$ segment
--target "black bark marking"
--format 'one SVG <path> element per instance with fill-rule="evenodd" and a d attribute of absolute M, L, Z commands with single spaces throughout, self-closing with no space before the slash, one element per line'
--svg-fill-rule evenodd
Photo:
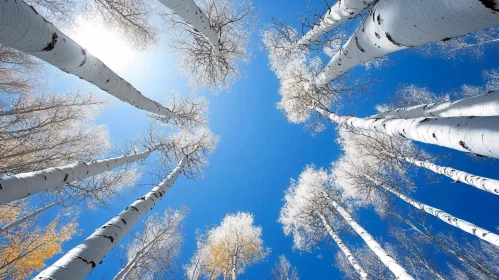
<path fill-rule="evenodd" d="M 110 240 L 112 244 L 113 242 L 114 244 L 114 238 L 112 236 L 100 235 L 101 236 Z"/>
<path fill-rule="evenodd" d="M 485 7 L 494 11 L 494 12 L 498 12 L 499 10 L 499 5 L 496 1 L 492 0 L 480 0 L 480 1 Z"/>
<path fill-rule="evenodd" d="M 461 141 L 459 141 L 459 145 L 465 149 L 469 151 L 471 151 L 467 145 L 466 146 L 465 142 Z"/>
<path fill-rule="evenodd" d="M 136 200 L 145 200 L 145 196 L 141 197 Z"/>
<path fill-rule="evenodd" d="M 477 154 L 473 154 L 477 157 L 483 158 L 487 158 L 488 157 L 483 155 Z"/>
<path fill-rule="evenodd" d="M 138 209 L 136 207 L 132 206 L 130 206 L 131 208 L 138 212 Z"/>
<path fill-rule="evenodd" d="M 388 40 L 393 44 L 399 47 L 404 47 L 403 45 L 395 41 L 394 40 L 389 33 L 386 32 L 385 34 Z"/>
<path fill-rule="evenodd" d="M 355 41 L 358 48 L 361 52 L 365 52 L 365 51 L 362 47 L 359 42 L 358 37 L 355 37 Z"/>
<path fill-rule="evenodd" d="M 375 31 L 375 36 L 379 39 L 382 37 L 376 32 Z"/>
<path fill-rule="evenodd" d="M 0 185 L 0 190 L 4 189 L 3 188 L 1 184 Z"/>
<path fill-rule="evenodd" d="M 436 135 L 434 134 L 436 133 L 432 133 L 432 137 L 436 139 L 437 139 Z"/>
<path fill-rule="evenodd" d="M 383 21 L 380 15 L 381 14 L 378 14 L 377 19 L 378 25 L 381 25 L 382 21 Z"/>
<path fill-rule="evenodd" d="M 94 261 L 88 261 L 79 256 L 78 255 L 77 259 L 80 259 L 87 264 L 91 264 L 93 269 L 94 267 L 95 269 L 96 265 Z"/>
<path fill-rule="evenodd" d="M 125 220 L 123 219 L 120 220 L 126 225 L 127 224 Z M 128 208 L 128 207 L 127 206 L 127 208 Z"/>
<path fill-rule="evenodd" d="M 430 118 L 425 118 L 418 123 L 420 123 L 429 122 L 430 120 Z"/>
<path fill-rule="evenodd" d="M 68 175 L 70 174 L 66 174 L 63 180 L 64 182 L 68 179 Z"/>
<path fill-rule="evenodd" d="M 82 48 L 81 50 L 83 55 L 84 55 L 84 59 L 83 60 L 80 64 L 79 67 L 82 67 L 85 63 L 87 59 L 86 53 L 85 49 Z"/>
<path fill-rule="evenodd" d="M 50 51 L 54 49 L 57 42 L 58 37 L 57 33 L 53 33 L 52 37 L 52 41 L 44 48 L 40 51 Z"/>
<path fill-rule="evenodd" d="M 445 42 L 446 42 L 452 39 L 453 38 L 445 38 L 440 41 Z"/>

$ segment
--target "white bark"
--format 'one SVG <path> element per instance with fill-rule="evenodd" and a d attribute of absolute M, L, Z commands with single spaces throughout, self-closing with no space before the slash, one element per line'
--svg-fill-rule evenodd
<path fill-rule="evenodd" d="M 196 4 L 193 0 L 158 0 L 163 4 L 170 9 L 177 15 L 181 18 L 188 24 L 196 31 L 206 38 L 216 51 L 220 51 L 219 35 L 211 26 L 209 18 L 206 15 Z"/>
<path fill-rule="evenodd" d="M 75 75 L 93 84 L 121 100 L 143 110 L 158 114 L 176 118 L 176 114 L 169 109 L 162 106 L 158 103 L 144 96 L 140 92 L 110 69 L 100 60 L 88 52 L 36 12 L 32 7 L 20 0 L 7 0 L 0 2 L 0 44 L 37 57 L 59 68 L 64 71 Z"/>
<path fill-rule="evenodd" d="M 499 116 L 499 91 L 493 91 L 486 94 L 458 100 L 419 105 L 406 108 L 401 108 L 380 113 L 370 117 L 371 118 L 407 118 L 430 117 L 450 117 L 481 116 Z"/>
<path fill-rule="evenodd" d="M 340 116 L 319 108 L 314 108 L 320 113 L 335 123 L 349 127 L 382 133 L 391 137 L 401 137 L 412 140 L 441 146 L 486 157 L 499 158 L 499 116 L 479 117 L 426 118 L 402 119 L 368 119 L 346 116 Z"/>
<path fill-rule="evenodd" d="M 0 234 L 4 233 L 10 229 L 15 227 L 25 222 L 30 220 L 38 215 L 51 208 L 55 206 L 60 205 L 66 201 L 79 196 L 83 194 L 78 194 L 76 195 L 70 196 L 61 200 L 58 201 L 45 206 L 34 211 L 20 218 L 15 221 L 8 224 L 1 228 L 0 229 Z"/>
<path fill-rule="evenodd" d="M 324 192 L 324 195 L 335 209 L 354 230 L 365 242 L 369 247 L 378 257 L 385 266 L 395 275 L 396 279 L 414 279 L 399 263 L 388 254 L 374 238 L 371 234 L 370 234 L 355 221 L 348 212 L 331 198 L 330 198 L 328 194 Z"/>
<path fill-rule="evenodd" d="M 337 235 L 331 227 L 327 219 L 319 212 L 317 212 L 317 213 L 321 219 L 326 229 L 329 234 L 333 239 L 341 250 L 357 273 L 359 273 L 361 279 L 367 279 L 368 275 L 366 271 L 362 268 L 352 253 L 349 249 L 343 242 L 341 238 Z"/>
<path fill-rule="evenodd" d="M 165 180 L 155 187 L 144 196 L 138 199 L 119 214 L 97 230 L 80 244 L 71 250 L 52 265 L 40 273 L 33 279 L 40 280 L 61 280 L 70 279 L 74 280 L 83 279 L 90 273 L 95 266 L 101 263 L 103 259 L 114 247 L 133 227 L 137 223 L 139 219 L 146 215 L 165 194 L 174 183 L 180 174 L 186 163 L 186 158 L 183 158 Z"/>
<path fill-rule="evenodd" d="M 421 161 L 411 158 L 402 158 L 406 161 L 415 165 L 425 168 L 434 172 L 448 177 L 452 179 L 457 183 L 464 183 L 477 188 L 494 194 L 499 195 L 499 181 L 492 179 L 475 175 L 449 167 L 437 165 L 427 161 Z"/>
<path fill-rule="evenodd" d="M 314 82 L 319 87 L 325 86 L 348 70 L 355 66 L 403 49 L 458 37 L 474 31 L 487 28 L 499 24 L 499 9 L 497 3 L 492 0 L 429 0 L 423 1 L 401 0 L 380 0 L 374 7 L 372 13 L 359 27 L 354 34 L 333 57 L 316 78 Z"/>
<path fill-rule="evenodd" d="M 413 206 L 430 214 L 449 224 L 466 232 L 476 236 L 496 246 L 499 246 L 499 235 L 496 234 L 484 229 L 464 220 L 455 217 L 439 209 L 425 204 L 415 200 L 405 195 L 404 195 L 392 188 L 384 186 L 382 187 L 408 203 Z"/>
<path fill-rule="evenodd" d="M 126 164 L 148 157 L 153 150 L 147 150 L 143 152 L 127 155 L 123 155 L 119 157 L 87 162 L 80 162 L 58 167 L 32 172 L 22 173 L 15 175 L 7 176 L 0 178 L 0 204 L 5 203 L 26 197 L 42 191 L 60 186 L 70 182 L 77 181 L 83 178 L 93 176 Z"/>
<path fill-rule="evenodd" d="M 311 43 L 321 36 L 334 28 L 344 22 L 355 17 L 359 13 L 367 7 L 374 0 L 339 0 L 335 5 L 331 7 L 321 21 L 314 25 L 314 27 L 298 40 L 296 44 L 299 45 L 305 45 Z"/>

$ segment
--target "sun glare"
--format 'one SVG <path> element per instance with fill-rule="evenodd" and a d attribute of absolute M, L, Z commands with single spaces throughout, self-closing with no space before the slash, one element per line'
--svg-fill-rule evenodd
<path fill-rule="evenodd" d="M 133 50 L 127 43 L 114 32 L 109 30 L 104 24 L 97 22 L 90 22 L 82 20 L 79 20 L 76 28 L 72 32 L 72 38 L 92 54 L 101 60 L 112 69 L 123 69 L 133 61 L 137 56 L 138 51 Z"/>

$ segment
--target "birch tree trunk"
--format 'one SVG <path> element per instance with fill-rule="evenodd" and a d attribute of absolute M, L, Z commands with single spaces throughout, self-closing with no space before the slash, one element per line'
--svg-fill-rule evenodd
<path fill-rule="evenodd" d="M 372 235 L 371 235 L 354 220 L 348 212 L 335 201 L 324 191 L 324 196 L 344 219 L 365 242 L 369 247 L 378 257 L 387 268 L 395 275 L 396 279 L 414 279 L 399 263 L 388 254 L 374 238 Z"/>
<path fill-rule="evenodd" d="M 110 69 L 101 61 L 89 53 L 78 44 L 37 13 L 32 7 L 20 0 L 5 0 L 0 2 L 0 44 L 37 57 L 59 68 L 65 72 L 73 74 L 87 81 L 123 101 L 143 110 L 173 118 L 178 117 L 171 110 L 144 96 L 140 92 Z"/>
<path fill-rule="evenodd" d="M 448 177 L 452 179 L 457 183 L 464 183 L 477 188 L 481 190 L 489 192 L 499 196 L 499 181 L 492 179 L 484 177 L 474 175 L 463 171 L 457 170 L 453 168 L 437 165 L 427 161 L 421 161 L 411 158 L 402 158 L 406 161 L 410 163 L 424 168 L 430 170 L 434 172 Z"/>
<path fill-rule="evenodd" d="M 355 66 L 400 50 L 439 41 L 443 41 L 475 31 L 499 24 L 499 9 L 497 3 L 493 0 L 431 0 L 423 1 L 401 0 L 380 0 L 375 5 L 371 14 L 359 27 L 353 35 L 333 57 L 314 80 L 316 86 L 323 87 L 347 71 Z"/>
<path fill-rule="evenodd" d="M 237 255 L 238 254 L 234 255 L 233 259 L 233 263 L 231 271 L 231 280 L 236 280 L 237 278 L 237 273 L 236 269 L 237 265 Z"/>
<path fill-rule="evenodd" d="M 455 217 L 439 209 L 425 204 L 415 200 L 405 195 L 404 195 L 392 188 L 384 186 L 381 186 L 385 189 L 392 193 L 398 197 L 411 205 L 432 215 L 449 224 L 466 232 L 476 236 L 494 245 L 499 247 L 499 235 L 496 234 L 484 229 L 464 220 Z"/>
<path fill-rule="evenodd" d="M 32 172 L 22 173 L 10 176 L 5 176 L 0 179 L 0 204 L 9 202 L 29 196 L 42 191 L 60 186 L 70 182 L 77 181 L 83 178 L 93 176 L 126 164 L 142 159 L 147 158 L 153 150 L 147 150 L 143 152 L 127 155 L 123 155 L 115 158 L 86 162 L 80 162 L 58 167 Z"/>
<path fill-rule="evenodd" d="M 193 0 L 159 0 L 161 3 L 170 9 L 177 15 L 181 18 L 188 24 L 197 32 L 207 39 L 216 51 L 220 51 L 219 35 L 211 26 L 209 18 L 206 15 L 196 4 Z"/>
<path fill-rule="evenodd" d="M 80 244 L 71 250 L 52 265 L 40 273 L 33 279 L 40 280 L 56 280 L 71 279 L 75 280 L 84 279 L 92 270 L 97 265 L 101 263 L 103 259 L 114 247 L 133 227 L 137 223 L 139 219 L 146 215 L 165 194 L 177 179 L 186 163 L 186 158 L 183 158 L 172 172 L 160 184 L 155 187 L 144 196 L 138 199 L 119 214 L 112 219 L 97 230 Z"/>
<path fill-rule="evenodd" d="M 134 255 L 133 259 L 128 262 L 126 266 L 119 271 L 113 279 L 114 280 L 124 280 L 128 278 L 128 276 L 131 272 L 136 266 L 136 264 L 144 252 L 146 252 L 151 246 L 155 244 L 156 240 L 156 238 L 149 242 Z"/>
<path fill-rule="evenodd" d="M 45 206 L 34 211 L 20 218 L 15 221 L 8 224 L 1 228 L 0 229 L 0 234 L 4 233 L 10 229 L 15 227 L 25 222 L 30 220 L 35 217 L 47 210 L 55 206 L 60 205 L 66 201 L 79 196 L 83 194 L 81 192 L 80 194 L 74 195 L 63 199 Z"/>
<path fill-rule="evenodd" d="M 408 118 L 431 117 L 461 117 L 472 116 L 476 117 L 481 116 L 499 116 L 499 91 L 493 91 L 486 94 L 458 100 L 419 105 L 405 108 L 401 108 L 380 113 L 370 117 L 374 119 L 385 118 Z"/>
<path fill-rule="evenodd" d="M 296 42 L 297 46 L 310 44 L 317 39 L 317 38 L 331 30 L 342 23 L 346 21 L 355 17 L 359 13 L 366 8 L 366 7 L 375 0 L 338 0 L 336 4 L 331 7 L 321 21 L 314 25 L 315 26 Z"/>
<path fill-rule="evenodd" d="M 317 212 L 322 221 L 324 226 L 329 234 L 331 236 L 343 253 L 347 258 L 349 262 L 355 270 L 360 276 L 360 279 L 367 279 L 368 275 L 367 273 L 360 265 L 349 249 L 343 242 L 341 238 L 337 235 L 331 227 L 328 220 L 320 212 Z"/>
<path fill-rule="evenodd" d="M 370 131 L 378 132 L 393 137 L 401 137 L 412 140 L 441 146 L 486 157 L 499 158 L 499 116 L 479 117 L 426 118 L 402 119 L 368 119 L 346 116 L 340 116 L 328 111 L 316 107 L 315 110 L 339 125 Z"/>

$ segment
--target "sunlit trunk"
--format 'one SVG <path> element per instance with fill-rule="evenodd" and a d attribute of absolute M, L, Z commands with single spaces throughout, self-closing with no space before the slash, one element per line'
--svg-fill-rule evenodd
<path fill-rule="evenodd" d="M 388 254 L 374 238 L 371 234 L 370 234 L 355 221 L 348 212 L 335 201 L 324 191 L 324 196 L 334 208 L 352 228 L 365 242 L 368 246 L 378 257 L 385 266 L 395 275 L 396 279 L 414 279 L 399 263 Z"/>
<path fill-rule="evenodd" d="M 56 280 L 71 279 L 75 280 L 84 279 L 93 269 L 97 265 L 101 263 L 104 258 L 133 227 L 137 223 L 139 219 L 146 215 L 163 197 L 168 190 L 174 183 L 180 174 L 186 162 L 186 158 L 183 158 L 168 176 L 168 177 L 146 194 L 138 199 L 119 214 L 112 219 L 97 230 L 80 244 L 71 250 L 52 265 L 47 268 L 34 278 L 38 280 Z"/>
<path fill-rule="evenodd" d="M 380 113 L 370 117 L 375 119 L 380 118 L 408 118 L 431 117 L 455 117 L 476 116 L 474 117 L 483 116 L 499 116 L 499 91 L 494 91 L 486 94 L 458 100 L 441 102 L 430 104 L 424 104 L 405 108 L 401 108 Z"/>
<path fill-rule="evenodd" d="M 494 194 L 499 195 L 499 181 L 492 179 L 484 177 L 478 176 L 449 167 L 437 165 L 427 161 L 421 161 L 411 158 L 402 158 L 406 161 L 415 165 L 425 168 L 434 172 L 448 177 L 452 179 L 457 183 L 464 183 L 477 188 Z"/>
<path fill-rule="evenodd" d="M 367 7 L 374 0 L 339 0 L 335 5 L 330 8 L 320 22 L 316 23 L 313 28 L 297 41 L 297 45 L 305 45 L 313 42 L 319 37 L 344 22 L 355 17 L 359 13 Z"/>
<path fill-rule="evenodd" d="M 171 10 L 178 16 L 184 20 L 188 24 L 197 32 L 204 36 L 217 52 L 220 49 L 219 38 L 218 34 L 211 26 L 209 18 L 206 15 L 196 4 L 193 0 L 158 0 L 163 4 Z"/>
<path fill-rule="evenodd" d="M 333 122 L 343 126 L 364 130 L 378 132 L 393 137 L 400 137 L 429 144 L 437 145 L 481 156 L 499 158 L 499 116 L 479 117 L 428 118 L 402 119 L 368 119 L 346 116 L 340 116 L 328 111 L 316 107 L 317 111 Z"/>
<path fill-rule="evenodd" d="M 366 272 L 360 265 L 349 249 L 343 242 L 341 239 L 334 231 L 331 227 L 328 220 L 319 212 L 317 212 L 317 213 L 321 219 L 324 226 L 329 234 L 336 243 L 357 273 L 359 274 L 361 279 L 367 279 L 368 275 Z"/>
<path fill-rule="evenodd" d="M 154 101 L 146 97 L 126 81 L 110 69 L 101 61 L 87 51 L 40 15 L 30 6 L 20 0 L 5 0 L 0 2 L 0 44 L 37 57 L 59 68 L 65 72 L 73 74 L 93 84 L 117 98 L 138 108 L 150 112 L 175 118 L 176 114 Z"/>
<path fill-rule="evenodd" d="M 453 226 L 473 235 L 494 245 L 499 246 L 499 235 L 493 233 L 464 220 L 455 217 L 439 209 L 425 204 L 415 200 L 405 195 L 404 195 L 392 188 L 384 186 L 382 187 L 395 195 L 406 202 L 415 207 L 428 213 Z"/>
<path fill-rule="evenodd" d="M 375 5 L 372 12 L 359 27 L 353 35 L 334 56 L 315 79 L 315 84 L 320 87 L 325 86 L 350 69 L 358 65 L 397 51 L 434 42 L 443 41 L 456 37 L 462 36 L 474 31 L 494 26 L 499 24 L 499 9 L 496 1 L 490 0 L 429 0 L 423 1 L 401 0 L 380 0 Z"/>
<path fill-rule="evenodd" d="M 80 162 L 33 172 L 22 173 L 15 175 L 7 176 L 0 178 L 0 204 L 10 202 L 19 199 L 53 188 L 88 177 L 94 176 L 101 173 L 108 171 L 120 166 L 146 158 L 154 150 L 147 150 L 137 154 L 123 155 L 119 157 L 87 162 Z"/>

